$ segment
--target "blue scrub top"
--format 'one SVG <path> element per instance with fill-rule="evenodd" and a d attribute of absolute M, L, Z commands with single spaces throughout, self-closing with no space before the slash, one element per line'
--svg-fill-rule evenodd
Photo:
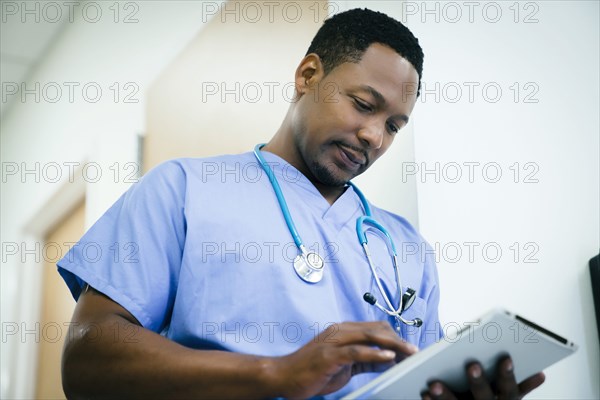
<path fill-rule="evenodd" d="M 269 180 L 251 152 L 239 155 L 171 160 L 154 168 L 128 190 L 87 232 L 58 263 L 59 271 L 77 300 L 86 282 L 125 308 L 145 327 L 189 347 L 227 350 L 255 355 L 278 356 L 294 352 L 332 324 L 347 321 L 391 320 L 385 314 L 363 301 L 362 295 L 369 290 L 384 305 L 356 235 L 355 220 L 365 212 L 351 186 L 331 206 L 308 179 L 283 159 L 269 152 L 262 153 L 276 175 L 299 233 L 308 248 L 318 252 L 325 261 L 324 278 L 316 284 L 306 283 L 297 276 L 291 262 L 298 253 Z M 438 319 L 439 285 L 433 250 L 405 219 L 371 205 L 374 218 L 387 228 L 396 243 L 403 286 L 416 289 L 418 298 L 403 315 L 406 319 L 421 318 L 425 323 L 419 328 L 402 325 L 400 334 L 405 340 L 422 348 L 440 339 L 443 334 Z M 391 260 L 385 242 L 376 231 L 369 230 L 367 236 L 376 266 L 391 299 L 397 304 L 398 296 Z M 375 373 L 355 376 L 347 386 L 329 397 L 339 397 L 365 384 Z"/>

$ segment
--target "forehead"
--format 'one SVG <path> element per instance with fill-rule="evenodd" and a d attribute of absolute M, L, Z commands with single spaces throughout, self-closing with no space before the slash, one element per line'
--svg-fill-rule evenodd
<path fill-rule="evenodd" d="M 384 95 L 385 99 L 393 103 L 403 98 L 405 103 L 407 98 L 411 98 L 414 92 L 415 100 L 418 82 L 418 74 L 412 64 L 390 47 L 377 43 L 370 46 L 365 52 L 359 63 L 343 63 L 330 72 L 332 78 L 345 88 L 356 87 L 365 85 L 370 86 Z"/>

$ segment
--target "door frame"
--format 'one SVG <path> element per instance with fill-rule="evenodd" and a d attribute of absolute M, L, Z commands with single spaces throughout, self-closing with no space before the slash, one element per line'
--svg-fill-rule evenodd
<path fill-rule="evenodd" d="M 63 182 L 58 188 L 33 215 L 25 225 L 21 233 L 21 242 L 22 249 L 32 249 L 43 248 L 47 236 L 59 223 L 79 206 L 86 197 L 87 186 L 82 169 L 86 163 L 85 159 L 74 172 L 72 181 Z M 18 276 L 19 293 L 17 297 L 17 313 L 22 327 L 27 327 L 30 331 L 34 326 L 37 331 L 35 338 L 41 337 L 38 326 L 41 315 L 43 292 L 44 274 L 40 273 L 43 260 L 42 254 L 36 251 L 36 257 L 27 257 L 21 265 Z M 13 350 L 10 362 L 13 380 L 8 389 L 8 397 L 15 398 L 34 398 L 36 391 L 39 346 L 37 340 L 22 340 L 19 346 Z M 41 262 L 36 262 L 37 257 Z"/>

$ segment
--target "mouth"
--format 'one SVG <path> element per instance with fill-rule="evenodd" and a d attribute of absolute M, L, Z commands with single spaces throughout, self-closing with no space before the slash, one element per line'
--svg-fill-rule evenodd
<path fill-rule="evenodd" d="M 339 150 L 340 158 L 345 166 L 349 169 L 355 171 L 366 165 L 367 161 L 367 157 L 360 152 L 346 146 L 338 143 L 337 146 Z"/>

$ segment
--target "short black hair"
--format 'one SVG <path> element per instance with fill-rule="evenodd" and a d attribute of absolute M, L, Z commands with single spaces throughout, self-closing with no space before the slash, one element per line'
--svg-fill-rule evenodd
<path fill-rule="evenodd" d="M 306 54 L 315 53 L 320 57 L 326 74 L 341 64 L 347 62 L 358 63 L 369 46 L 374 43 L 387 45 L 412 64 L 419 76 L 417 96 L 420 92 L 424 55 L 417 39 L 405 25 L 383 13 L 370 10 L 366 9 L 354 9 L 337 14 L 326 20 L 315 36 Z"/>

